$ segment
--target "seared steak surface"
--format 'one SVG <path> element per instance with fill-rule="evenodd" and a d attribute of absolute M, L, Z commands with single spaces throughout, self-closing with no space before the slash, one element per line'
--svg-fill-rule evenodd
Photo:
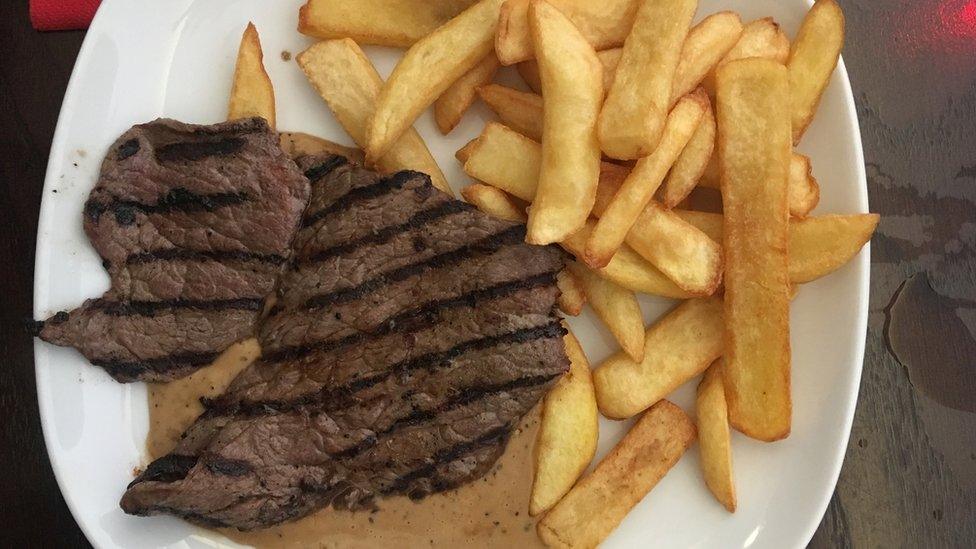
<path fill-rule="evenodd" d="M 253 335 L 267 295 L 271 295 L 309 195 L 309 184 L 299 169 L 279 148 L 277 136 L 262 119 L 254 118 L 207 126 L 191 125 L 164 119 L 132 127 L 112 145 L 102 165 L 100 177 L 84 208 L 84 229 L 111 277 L 111 288 L 102 298 L 90 300 L 69 313 L 59 313 L 39 326 L 39 336 L 48 342 L 78 348 L 93 364 L 103 367 L 118 381 L 166 381 L 181 377 L 209 363 L 232 343 Z"/>
<path fill-rule="evenodd" d="M 485 474 L 504 450 L 511 430 L 569 367 L 561 342 L 565 331 L 555 313 L 555 276 L 565 262 L 559 249 L 524 244 L 524 226 L 494 219 L 434 189 L 425 175 L 408 171 L 383 177 L 333 156 L 300 158 L 299 163 L 312 182 L 312 195 L 277 292 L 277 302 L 258 333 L 264 355 L 236 378 L 224 396 L 206 403 L 206 412 L 190 427 L 173 453 L 155 461 L 130 485 L 120 504 L 129 514 L 174 514 L 204 525 L 255 529 L 294 519 L 327 505 L 353 509 L 367 506 L 379 495 L 406 495 L 416 498 L 457 486 Z"/>

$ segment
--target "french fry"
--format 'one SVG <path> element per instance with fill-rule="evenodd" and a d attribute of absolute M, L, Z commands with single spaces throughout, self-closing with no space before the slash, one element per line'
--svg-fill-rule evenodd
<path fill-rule="evenodd" d="M 812 167 L 809 157 L 801 154 L 794 153 L 791 158 L 788 188 L 788 197 L 790 216 L 798 218 L 804 218 L 814 209 L 819 201 L 820 193 L 819 185 L 812 174 Z"/>
<path fill-rule="evenodd" d="M 529 514 L 534 516 L 546 511 L 555 505 L 572 487 L 588 466 L 596 452 L 598 437 L 598 417 L 589 363 L 578 341 L 571 332 L 564 337 L 566 354 L 570 361 L 570 370 L 545 397 L 539 431 L 535 449 L 535 473 L 529 505 Z"/>
<path fill-rule="evenodd" d="M 844 43 L 845 23 L 843 12 L 835 0 L 817 0 L 806 16 L 792 45 L 788 64 L 791 98 L 793 143 L 798 143 L 814 116 L 822 95 L 837 64 Z"/>
<path fill-rule="evenodd" d="M 640 0 L 607 0 L 598 3 L 587 0 L 552 0 L 551 4 L 566 16 L 594 48 L 599 50 L 620 46 L 630 32 Z M 535 56 L 528 23 L 528 8 L 529 0 L 511 0 L 502 8 L 495 47 L 502 65 L 509 65 L 531 59 Z"/>
<path fill-rule="evenodd" d="M 533 140 L 542 141 L 543 100 L 541 96 L 531 93 L 524 92 L 496 84 L 488 84 L 477 89 L 480 97 L 505 125 Z"/>
<path fill-rule="evenodd" d="M 276 125 L 275 97 L 273 86 L 263 64 L 263 54 L 259 35 L 253 23 L 249 22 L 242 36 L 239 47 L 228 111 L 228 120 L 232 120 L 254 116 L 264 118 L 273 130 Z"/>
<path fill-rule="evenodd" d="M 752 21 L 744 26 L 738 41 L 719 63 L 718 66 L 731 61 L 751 57 L 759 57 L 772 59 L 785 64 L 789 56 L 790 48 L 790 41 L 777 23 L 770 16 Z M 715 74 L 714 69 L 705 78 L 702 84 L 712 97 L 715 93 L 715 87 L 714 78 Z"/>
<path fill-rule="evenodd" d="M 725 353 L 725 377 L 730 423 L 746 435 L 763 441 L 774 441 L 788 436 L 791 421 L 789 313 L 790 291 L 788 251 L 789 231 L 788 200 L 788 176 L 791 146 L 790 131 L 790 90 L 788 73 L 783 65 L 769 59 L 751 58 L 730 62 L 719 68 L 716 79 L 718 138 L 724 218 L 726 348 Z"/>
<path fill-rule="evenodd" d="M 716 131 L 716 125 L 713 111 L 709 105 L 702 117 L 701 121 L 685 147 L 675 162 L 662 185 L 660 192 L 661 201 L 666 208 L 672 208 L 676 206 L 687 197 L 698 183 L 705 171 L 713 155 Z"/>
<path fill-rule="evenodd" d="M 367 164 L 373 164 L 386 155 L 401 135 L 409 129 L 422 112 L 456 81 L 473 68 L 491 52 L 500 6 L 506 0 L 481 0 L 411 46 L 400 60 L 380 92 L 368 132 L 368 141 L 365 147 Z"/>
<path fill-rule="evenodd" d="M 309 134 L 298 132 L 280 132 L 280 145 L 283 151 L 294 159 L 300 156 L 326 153 L 341 155 L 356 163 L 362 163 L 364 156 L 360 149 L 343 145 Z"/>
<path fill-rule="evenodd" d="M 610 534 L 636 504 L 642 500 L 677 462 L 697 436 L 695 426 L 681 409 L 668 401 L 661 401 L 640 418 L 611 452 L 596 467 L 594 471 L 585 477 L 538 523 L 537 530 L 542 541 L 551 547 L 568 548 L 594 548 Z"/>
<path fill-rule="evenodd" d="M 447 89 L 434 103 L 434 113 L 435 121 L 442 134 L 449 134 L 460 121 L 464 113 L 473 103 L 478 87 L 491 82 L 499 67 L 497 57 L 491 52 L 473 68 L 452 84 Z"/>
<path fill-rule="evenodd" d="M 643 361 L 635 361 L 623 353 L 617 353 L 598 366 L 593 375 L 598 405 L 602 414 L 613 419 L 625 419 L 637 414 L 664 398 L 680 385 L 700 374 L 723 353 L 725 328 L 722 299 L 717 297 L 687 300 L 648 328 L 645 334 Z"/>
<path fill-rule="evenodd" d="M 632 29 L 625 42 L 613 81 L 600 114 L 598 129 L 600 144 L 604 153 L 613 158 L 626 160 L 639 158 L 652 153 L 660 141 L 668 113 L 674 78 L 682 47 L 697 5 L 697 0 L 648 0 L 640 4 Z"/>
<path fill-rule="evenodd" d="M 614 75 L 622 52 L 622 48 L 614 48 L 610 49 L 597 51 L 597 56 L 604 68 L 603 76 L 604 78 L 604 88 L 609 89 L 612 84 Z M 529 87 L 536 93 L 541 93 L 541 81 L 539 75 L 538 63 L 534 59 L 517 63 L 517 70 Z"/>
<path fill-rule="evenodd" d="M 582 285 L 577 277 L 571 273 L 567 268 L 557 274 L 556 280 L 557 286 L 560 291 L 560 295 L 557 300 L 557 304 L 561 312 L 570 316 L 578 316 L 586 302 L 586 297 Z"/>
<path fill-rule="evenodd" d="M 478 138 L 474 138 L 466 144 L 460 149 L 455 152 L 455 157 L 462 165 L 466 162 L 470 155 L 472 150 L 475 148 Z"/>
<path fill-rule="evenodd" d="M 851 260 L 870 239 L 880 219 L 877 214 L 853 214 L 851 215 L 827 215 L 791 220 L 789 230 L 789 268 L 791 285 L 795 285 L 810 282 L 833 272 Z M 705 233 L 716 242 L 722 242 L 723 215 L 701 212 L 675 209 L 673 212 Z"/>
<path fill-rule="evenodd" d="M 598 275 L 588 268 L 577 263 L 573 263 L 567 266 L 583 287 L 587 300 L 620 345 L 624 352 L 635 361 L 641 361 L 644 355 L 644 329 L 642 313 L 634 293 Z"/>
<path fill-rule="evenodd" d="M 586 263 L 593 267 L 601 267 L 607 264 L 624 239 L 635 220 L 657 190 L 667 173 L 695 131 L 707 107 L 707 98 L 702 90 L 680 100 L 669 115 L 660 144 L 651 155 L 639 160 L 632 171 L 602 215 L 587 245 L 585 259 Z"/>
<path fill-rule="evenodd" d="M 451 19 L 472 4 L 476 0 L 309 0 L 300 8 L 298 28 L 300 33 L 322 39 L 350 38 L 361 44 L 401 47 L 408 47 Z"/>
<path fill-rule="evenodd" d="M 367 130 L 383 83 L 375 68 L 356 43 L 349 39 L 322 41 L 311 46 L 296 57 L 297 61 L 309 80 L 332 111 L 339 122 L 356 143 L 362 146 L 367 142 Z M 389 172 L 410 169 L 426 173 L 430 176 L 435 187 L 450 194 L 454 195 L 444 176 L 418 133 L 411 128 L 398 139 L 390 151 L 377 165 L 380 171 Z"/>
<path fill-rule="evenodd" d="M 693 91 L 736 43 L 742 34 L 743 27 L 737 12 L 724 11 L 710 15 L 690 29 L 684 42 L 674 76 L 670 104 L 675 104 L 680 98 Z"/>
<path fill-rule="evenodd" d="M 492 186 L 478 183 L 465 187 L 461 192 L 464 199 L 479 209 L 491 215 L 502 219 L 524 223 L 526 219 L 524 208 L 515 203 L 506 193 Z"/>
<path fill-rule="evenodd" d="M 734 512 L 736 508 L 736 497 L 732 470 L 731 437 L 724 388 L 721 360 L 717 360 L 706 372 L 697 389 L 696 410 L 702 468 L 706 485 L 718 501 L 730 512 Z"/>
<path fill-rule="evenodd" d="M 602 67 L 593 49 L 568 19 L 554 7 L 543 0 L 532 0 L 529 9 L 529 20 L 533 43 L 539 63 L 545 103 L 543 123 L 543 151 L 537 190 L 529 214 L 526 241 L 535 244 L 547 244 L 560 241 L 580 228 L 585 222 L 592 207 L 599 178 L 601 154 L 596 134 L 596 121 L 604 94 L 602 82 Z"/>
<path fill-rule="evenodd" d="M 721 247 L 706 234 L 674 213 L 652 200 L 646 206 L 628 232 L 625 241 L 639 254 L 660 270 L 680 287 L 692 295 L 707 296 L 715 292 L 721 281 L 723 261 Z"/>

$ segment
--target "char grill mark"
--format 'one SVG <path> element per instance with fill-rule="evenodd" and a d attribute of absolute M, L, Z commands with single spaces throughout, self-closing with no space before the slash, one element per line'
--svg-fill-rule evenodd
<path fill-rule="evenodd" d="M 341 166 L 345 165 L 349 162 L 344 156 L 334 155 L 304 171 L 304 175 L 310 182 L 315 183 L 332 172 L 332 171 Z"/>
<path fill-rule="evenodd" d="M 383 178 L 370 185 L 354 188 L 331 204 L 319 210 L 309 214 L 302 220 L 301 227 L 306 228 L 313 226 L 321 220 L 325 218 L 339 213 L 358 201 L 379 197 L 390 192 L 401 188 L 409 180 L 416 177 L 424 178 L 429 184 L 429 176 L 422 173 L 404 170 Z"/>
<path fill-rule="evenodd" d="M 238 137 L 228 137 L 216 140 L 192 141 L 184 141 L 167 144 L 157 148 L 155 152 L 157 159 L 163 162 L 186 161 L 198 161 L 207 157 L 232 155 L 240 151 L 245 146 L 245 139 Z"/>
<path fill-rule="evenodd" d="M 108 373 L 120 381 L 135 381 L 150 373 L 158 375 L 164 375 L 170 372 L 194 369 L 208 365 L 218 358 L 223 351 L 215 351 L 211 352 L 183 353 L 154 358 L 143 359 L 136 361 L 128 361 L 111 359 L 91 358 L 90 362 L 94 365 L 104 368 Z"/>
<path fill-rule="evenodd" d="M 161 311 L 169 309 L 189 309 L 215 311 L 237 310 L 260 311 L 263 306 L 264 297 L 247 297 L 221 300 L 186 300 L 178 299 L 162 301 L 133 301 L 121 302 L 104 299 L 95 300 L 91 307 L 113 316 L 154 316 Z"/>
<path fill-rule="evenodd" d="M 214 250 L 206 251 L 177 248 L 169 248 L 160 250 L 144 252 L 129 255 L 126 259 L 126 265 L 136 265 L 162 261 L 185 261 L 204 262 L 208 261 L 219 262 L 237 261 L 246 262 L 251 261 L 279 265 L 285 262 L 286 258 L 282 255 L 233 250 Z"/>
<path fill-rule="evenodd" d="M 149 481 L 170 482 L 184 478 L 192 467 L 197 463 L 199 457 L 174 454 L 169 454 L 150 463 L 145 470 L 134 480 L 129 485 L 130 487 L 141 482 Z"/>
<path fill-rule="evenodd" d="M 113 213 L 118 224 L 123 226 L 130 225 L 135 222 L 136 211 L 146 215 L 153 214 L 164 214 L 172 212 L 187 212 L 202 211 L 211 212 L 219 208 L 243 204 L 249 199 L 245 192 L 231 192 L 207 194 L 197 194 L 182 188 L 174 188 L 153 204 L 142 203 L 129 200 L 115 199 L 108 202 L 95 202 L 90 200 L 85 207 L 85 214 L 92 222 L 97 222 L 104 213 L 109 212 Z"/>

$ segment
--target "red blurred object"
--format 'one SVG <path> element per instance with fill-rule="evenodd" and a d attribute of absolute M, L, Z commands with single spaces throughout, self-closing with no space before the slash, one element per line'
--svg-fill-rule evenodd
<path fill-rule="evenodd" d="M 85 29 L 89 26 L 101 0 L 30 0 L 30 17 L 32 26 L 36 29 L 42 31 Z"/>

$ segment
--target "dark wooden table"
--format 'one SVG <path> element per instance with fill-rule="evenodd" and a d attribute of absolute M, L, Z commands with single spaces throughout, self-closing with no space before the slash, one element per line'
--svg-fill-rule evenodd
<path fill-rule="evenodd" d="M 976 547 L 976 0 L 841 0 L 847 16 L 846 60 L 855 91 L 867 165 L 872 209 L 884 216 L 873 243 L 871 306 L 863 380 L 851 439 L 838 487 L 811 546 L 820 547 Z M 43 442 L 36 401 L 31 340 L 21 325 L 30 313 L 36 222 L 48 152 L 62 98 L 83 32 L 37 34 L 29 27 L 26 0 L 5 0 L 0 3 L 0 211 L 4 234 L 0 238 L 1 354 L 4 360 L 0 383 L 0 547 L 87 546 L 87 542 L 70 515 L 52 474 Z"/>

